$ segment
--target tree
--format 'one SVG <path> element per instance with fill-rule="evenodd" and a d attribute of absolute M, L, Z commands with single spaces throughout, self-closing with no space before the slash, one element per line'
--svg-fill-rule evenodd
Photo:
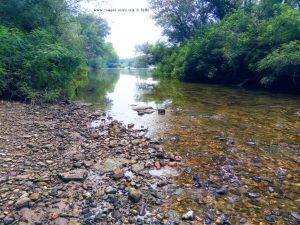
<path fill-rule="evenodd" d="M 263 78 L 259 81 L 266 86 L 271 86 L 273 82 L 279 81 L 282 82 L 291 81 L 300 91 L 300 41 L 292 41 L 283 45 L 269 54 L 263 59 L 259 61 L 258 66 L 258 71 L 264 74 Z"/>
<path fill-rule="evenodd" d="M 197 31 L 202 29 L 208 24 L 212 23 L 217 20 L 221 19 L 229 12 L 234 9 L 235 5 L 233 1 L 227 0 L 150 0 L 151 7 L 154 12 L 154 19 L 156 20 L 157 24 L 161 26 L 165 35 L 169 38 L 169 41 L 175 44 L 179 44 L 185 42 L 197 33 Z"/>
<path fill-rule="evenodd" d="M 199 33 L 180 45 L 166 49 L 154 71 L 154 75 L 166 78 L 173 78 L 180 79 L 184 81 L 203 82 L 243 85 L 249 83 L 253 84 L 257 87 L 270 88 L 300 92 L 299 85 L 299 55 L 300 25 L 299 20 L 300 16 L 300 12 L 287 3 L 278 2 L 274 0 L 272 4 L 269 2 L 263 1 L 248 8 L 240 8 L 227 15 L 221 20 L 209 25 L 201 34 Z M 154 53 L 150 51 L 147 58 L 151 59 Z"/>
<path fill-rule="evenodd" d="M 2 0 L 0 3 L 0 97 L 32 101 L 51 101 L 74 96 L 78 87 L 83 84 L 87 76 L 88 66 L 99 65 L 104 67 L 111 66 L 118 66 L 118 58 L 111 44 L 105 42 L 105 36 L 108 35 L 109 29 L 107 23 L 101 18 L 85 14 L 81 14 L 78 3 L 82 0 L 26 0 L 22 1 L 10 0 Z"/>

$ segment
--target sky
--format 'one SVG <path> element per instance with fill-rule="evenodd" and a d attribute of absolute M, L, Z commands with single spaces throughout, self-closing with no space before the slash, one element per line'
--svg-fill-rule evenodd
<path fill-rule="evenodd" d="M 84 8 L 96 14 L 107 20 L 111 29 L 110 32 L 111 34 L 107 37 L 107 41 L 112 43 L 119 56 L 121 59 L 133 57 L 136 55 L 135 50 L 135 46 L 146 42 L 153 43 L 162 38 L 161 31 L 160 27 L 156 26 L 154 21 L 151 17 L 151 11 L 147 12 L 126 12 L 94 12 L 94 9 L 100 9 L 104 10 L 111 9 L 145 9 L 145 8 L 149 9 L 149 5 L 147 0 L 104 0 L 104 2 L 101 0 L 97 1 L 83 3 L 82 5 Z"/>

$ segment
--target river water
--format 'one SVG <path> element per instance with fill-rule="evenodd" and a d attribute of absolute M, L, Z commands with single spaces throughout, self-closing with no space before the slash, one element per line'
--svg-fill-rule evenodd
<path fill-rule="evenodd" d="M 216 218 L 210 218 L 210 211 L 215 210 L 214 215 L 226 215 L 234 225 L 245 221 L 249 224 L 267 224 L 275 220 L 277 224 L 293 224 L 300 211 L 300 97 L 296 96 L 255 91 L 211 85 L 182 83 L 174 81 L 154 81 L 147 70 L 108 70 L 91 73 L 88 87 L 80 92 L 79 99 L 83 101 L 93 103 L 94 109 L 104 111 L 115 119 L 122 121 L 126 124 L 134 123 L 137 128 L 142 126 L 148 128 L 150 136 L 162 139 L 165 150 L 178 152 L 182 155 L 184 163 L 182 176 L 174 177 L 183 193 L 171 199 L 172 207 L 183 213 L 188 208 L 195 210 L 201 215 L 205 216 L 206 222 L 216 221 Z M 148 106 L 157 109 L 163 108 L 167 110 L 165 115 L 160 115 L 156 112 L 139 116 L 137 112 L 132 110 L 132 106 Z M 201 188 L 194 190 L 195 174 L 200 178 Z"/>

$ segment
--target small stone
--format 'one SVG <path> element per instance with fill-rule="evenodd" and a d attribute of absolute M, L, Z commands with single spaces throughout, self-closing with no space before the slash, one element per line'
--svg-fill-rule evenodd
<path fill-rule="evenodd" d="M 56 220 L 59 216 L 59 214 L 57 213 L 52 213 L 50 216 L 51 221 L 52 220 Z"/>
<path fill-rule="evenodd" d="M 257 143 L 253 141 L 246 142 L 246 144 L 250 146 L 255 146 Z"/>
<path fill-rule="evenodd" d="M 173 167 L 174 167 L 178 164 L 175 162 L 168 162 L 168 166 Z"/>
<path fill-rule="evenodd" d="M 195 215 L 194 217 L 194 211 L 191 210 L 182 215 L 182 219 L 185 220 L 194 220 Z"/>
<path fill-rule="evenodd" d="M 5 217 L 3 221 L 4 223 L 4 225 L 8 225 L 13 223 L 15 220 L 15 218 L 8 216 L 6 217 Z"/>
<path fill-rule="evenodd" d="M 163 216 L 161 214 L 157 214 L 156 217 L 158 220 L 163 220 Z"/>
<path fill-rule="evenodd" d="M 117 220 L 119 220 L 121 217 L 121 213 L 117 210 L 112 212 L 112 217 L 116 219 Z"/>
<path fill-rule="evenodd" d="M 182 159 L 182 157 L 180 156 L 175 156 L 175 160 L 177 161 L 181 161 Z"/>
<path fill-rule="evenodd" d="M 275 192 L 274 188 L 272 187 L 268 187 L 269 192 L 271 193 Z"/>
<path fill-rule="evenodd" d="M 271 213 L 276 216 L 280 216 L 281 214 L 282 213 L 278 210 L 272 210 Z"/>
<path fill-rule="evenodd" d="M 136 216 L 137 214 L 138 216 L 138 211 L 134 209 L 131 211 L 132 215 Z"/>
<path fill-rule="evenodd" d="M 293 179 L 293 175 L 292 174 L 288 174 L 287 173 L 286 178 L 290 180 Z"/>
<path fill-rule="evenodd" d="M 134 203 L 135 203 L 139 202 L 142 197 L 142 195 L 141 191 L 131 188 L 130 190 L 129 188 L 128 196 L 129 200 L 130 200 Z"/>
<path fill-rule="evenodd" d="M 24 207 L 28 207 L 30 202 L 31 202 L 31 199 L 27 197 L 22 197 L 24 198 L 21 198 L 17 201 L 15 205 L 17 209 L 20 209 Z"/>
<path fill-rule="evenodd" d="M 34 193 L 29 196 L 29 197 L 32 201 L 36 201 L 40 198 L 40 194 L 38 193 Z"/>
<path fill-rule="evenodd" d="M 259 196 L 259 194 L 252 192 L 248 192 L 247 195 L 249 198 L 258 198 Z"/>
<path fill-rule="evenodd" d="M 275 218 L 271 215 L 266 215 L 265 218 L 268 222 L 275 223 L 276 222 Z"/>
<path fill-rule="evenodd" d="M 136 173 L 138 173 L 142 171 L 143 169 L 144 171 L 145 166 L 144 168 L 144 164 L 140 163 L 139 163 L 132 165 L 132 171 Z"/>
<path fill-rule="evenodd" d="M 78 170 L 73 170 L 65 173 L 61 173 L 58 175 L 62 180 L 66 182 L 73 181 L 77 181 L 81 182 L 84 181 L 87 176 L 88 172 L 86 170 L 82 169 L 76 169 Z"/>
<path fill-rule="evenodd" d="M 154 164 L 157 169 L 160 169 L 161 167 L 161 165 L 159 161 L 156 161 L 155 164 Z"/>
<path fill-rule="evenodd" d="M 82 195 L 86 198 L 91 198 L 92 194 L 89 192 L 87 192 Z"/>
<path fill-rule="evenodd" d="M 117 192 L 116 189 L 112 188 L 114 187 L 108 186 L 105 190 L 106 193 L 109 194 L 115 194 Z"/>
<path fill-rule="evenodd" d="M 219 218 L 217 218 L 215 222 L 217 224 L 221 224 L 222 222 L 223 221 Z"/>
<path fill-rule="evenodd" d="M 241 218 L 240 220 L 240 224 L 241 223 L 243 224 L 247 222 L 247 219 L 245 218 Z"/>
<path fill-rule="evenodd" d="M 9 177 L 8 176 L 4 176 L 0 178 L 0 184 L 2 184 L 6 182 L 7 182 Z"/>
<path fill-rule="evenodd" d="M 216 190 L 216 193 L 220 195 L 224 195 L 228 193 L 228 189 L 227 188 L 223 186 L 224 187 L 219 188 L 221 189 Z"/>
<path fill-rule="evenodd" d="M 114 175 L 113 173 L 113 178 L 117 180 L 118 179 L 120 179 L 124 177 L 124 171 L 122 169 L 118 168 L 114 169 L 113 171 Z"/>
<path fill-rule="evenodd" d="M 134 124 L 130 123 L 132 124 L 128 124 L 128 127 L 129 129 L 134 127 Z"/>
<path fill-rule="evenodd" d="M 300 213 L 296 212 L 291 212 L 292 217 L 293 217 L 298 220 L 300 221 Z"/>
<path fill-rule="evenodd" d="M 158 114 L 161 115 L 165 115 L 166 111 L 165 109 L 158 109 Z"/>

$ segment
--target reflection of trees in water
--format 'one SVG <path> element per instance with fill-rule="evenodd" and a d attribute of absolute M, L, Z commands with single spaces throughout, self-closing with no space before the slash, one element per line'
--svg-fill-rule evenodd
<path fill-rule="evenodd" d="M 147 79 L 152 76 L 151 71 L 149 69 L 145 68 L 139 68 L 141 69 L 136 68 L 134 69 L 122 69 L 120 70 L 121 74 L 132 75 L 138 76 L 139 78 L 143 79 Z"/>
<path fill-rule="evenodd" d="M 109 103 L 109 101 L 106 97 L 107 92 L 108 93 L 113 92 L 114 89 L 116 84 L 120 77 L 120 70 L 118 69 L 105 69 L 101 70 L 96 70 L 90 71 L 89 75 L 89 79 L 88 83 L 85 88 L 81 89 L 79 92 L 78 99 L 87 102 L 93 103 L 102 106 L 104 106 Z"/>
<path fill-rule="evenodd" d="M 145 93 L 146 94 L 142 96 L 144 102 L 145 101 L 153 101 L 157 104 L 163 104 L 167 100 L 165 99 L 170 100 L 175 102 L 181 105 L 182 102 L 186 102 L 187 100 L 186 96 L 183 94 L 185 93 L 183 89 L 184 85 L 184 84 L 174 80 L 160 80 L 160 82 L 155 86 L 151 92 Z"/>

